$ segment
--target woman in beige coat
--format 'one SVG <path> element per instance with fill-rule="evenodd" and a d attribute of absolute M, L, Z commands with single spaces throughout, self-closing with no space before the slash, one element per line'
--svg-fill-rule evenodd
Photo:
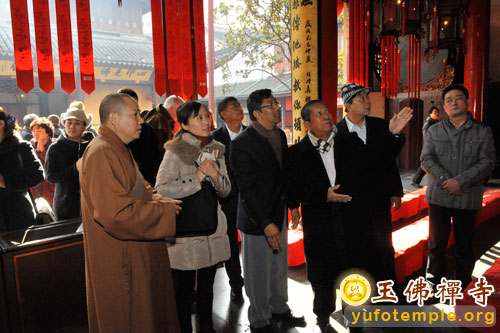
<path fill-rule="evenodd" d="M 186 197 L 194 194 L 202 189 L 202 182 L 208 181 L 219 197 L 226 197 L 230 192 L 231 187 L 224 159 L 225 146 L 214 140 L 210 132 L 210 114 L 206 106 L 194 101 L 189 101 L 180 106 L 177 112 L 177 118 L 182 128 L 173 140 L 165 144 L 166 151 L 157 176 L 156 184 L 158 191 L 161 195 L 181 200 Z M 177 237 L 173 243 L 169 243 L 168 249 L 174 282 L 180 324 L 182 332 L 192 332 L 191 319 L 191 297 L 196 282 L 197 288 L 196 298 L 199 320 L 200 332 L 214 332 L 212 323 L 213 284 L 218 263 L 227 260 L 230 255 L 229 242 L 227 236 L 227 230 L 226 219 L 218 203 L 217 212 L 218 222 L 216 231 L 208 236 Z"/>

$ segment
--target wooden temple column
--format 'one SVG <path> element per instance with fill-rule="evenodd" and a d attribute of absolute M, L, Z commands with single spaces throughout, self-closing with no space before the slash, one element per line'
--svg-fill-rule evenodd
<path fill-rule="evenodd" d="M 471 104 L 469 109 L 473 114 L 474 118 L 479 121 L 486 121 L 485 106 L 487 88 L 486 86 L 488 78 L 489 46 L 490 14 L 491 0 L 470 0 L 469 7 L 469 16 L 467 17 L 464 38 L 465 54 L 464 85 L 469 91 Z"/>

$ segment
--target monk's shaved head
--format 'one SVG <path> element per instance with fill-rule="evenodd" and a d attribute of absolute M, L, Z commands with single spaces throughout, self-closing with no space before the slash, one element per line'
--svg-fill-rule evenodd
<path fill-rule="evenodd" d="M 107 122 L 111 113 L 116 113 L 121 114 L 125 106 L 127 105 L 126 102 L 131 100 L 135 101 L 133 98 L 126 94 L 122 93 L 114 93 L 106 96 L 102 101 L 100 105 L 99 110 L 100 119 L 102 124 L 107 124 Z"/>

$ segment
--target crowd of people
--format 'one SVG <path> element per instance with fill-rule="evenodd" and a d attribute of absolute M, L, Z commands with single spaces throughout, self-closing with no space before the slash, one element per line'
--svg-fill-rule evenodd
<path fill-rule="evenodd" d="M 42 197 L 51 203 L 58 221 L 82 216 L 84 233 L 89 331 L 149 331 L 192 332 L 191 313 L 196 302 L 199 332 L 214 332 L 212 316 L 214 278 L 218 265 L 223 262 L 229 279 L 232 301 L 241 305 L 244 290 L 250 302 L 248 317 L 251 332 L 274 332 L 280 327 L 305 327 L 305 319 L 293 313 L 288 304 L 287 269 L 287 230 L 302 224 L 307 273 L 314 294 L 313 309 L 321 332 L 334 332 L 328 321 L 335 308 L 339 274 L 347 270 L 361 272 L 375 281 L 396 280 L 392 239 L 391 207 L 400 208 L 403 191 L 396 160 L 405 142 L 404 129 L 411 120 L 413 111 L 406 106 L 389 120 L 370 117 L 370 89 L 356 84 L 346 84 L 341 91 L 347 115 L 336 126 L 327 105 L 319 100 L 308 101 L 300 113 L 308 134 L 298 143 L 288 148 L 285 133 L 277 126 L 281 121 L 281 106 L 269 89 L 256 90 L 249 95 L 247 102 L 249 125 L 243 126 L 244 110 L 236 98 L 227 96 L 216 108 L 224 123 L 213 132 L 212 114 L 206 105 L 172 96 L 152 110 L 142 113 L 138 106 L 138 96 L 132 89 L 124 88 L 104 98 L 99 108 L 100 121 L 99 134 L 91 127 L 92 117 L 81 102 L 73 102 L 61 117 L 51 114 L 48 118 L 26 115 L 21 132 L 14 117 L 0 108 L 0 232 L 23 228 L 35 223 L 34 198 Z M 453 84 L 442 92 L 445 120 L 437 122 L 435 108 L 431 109 L 424 130 L 425 143 L 422 152 L 422 172 L 429 176 L 426 200 L 430 203 L 430 253 L 426 278 L 435 286 L 446 273 L 444 259 L 452 216 L 456 245 L 456 277 L 464 285 L 470 282 L 474 260 L 471 244 L 474 231 L 474 217 L 480 206 L 484 183 L 495 166 L 495 150 L 490 128 L 472 119 L 467 88 Z M 241 237 L 241 264 L 237 229 Z M 292 218 L 289 226 L 288 208 Z"/>

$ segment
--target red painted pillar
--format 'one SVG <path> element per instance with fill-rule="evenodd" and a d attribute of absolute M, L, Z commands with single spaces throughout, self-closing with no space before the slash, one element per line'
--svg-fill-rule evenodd
<path fill-rule="evenodd" d="M 466 25 L 464 39 L 465 52 L 464 85 L 469 91 L 470 95 L 470 105 L 469 110 L 473 113 L 474 119 L 481 121 L 485 120 L 484 108 L 487 78 L 487 73 L 489 58 L 489 44 L 490 14 L 491 0 L 470 0 L 469 9 L 470 14 L 466 21 Z"/>
<path fill-rule="evenodd" d="M 337 1 L 320 1 L 318 4 L 318 12 L 319 20 L 318 24 L 319 58 L 319 97 L 329 108 L 335 123 L 337 122 L 337 92 L 338 88 L 337 77 L 338 77 L 337 70 L 337 20 L 332 18 L 337 12 Z M 351 35 L 348 42 L 352 42 Z"/>

